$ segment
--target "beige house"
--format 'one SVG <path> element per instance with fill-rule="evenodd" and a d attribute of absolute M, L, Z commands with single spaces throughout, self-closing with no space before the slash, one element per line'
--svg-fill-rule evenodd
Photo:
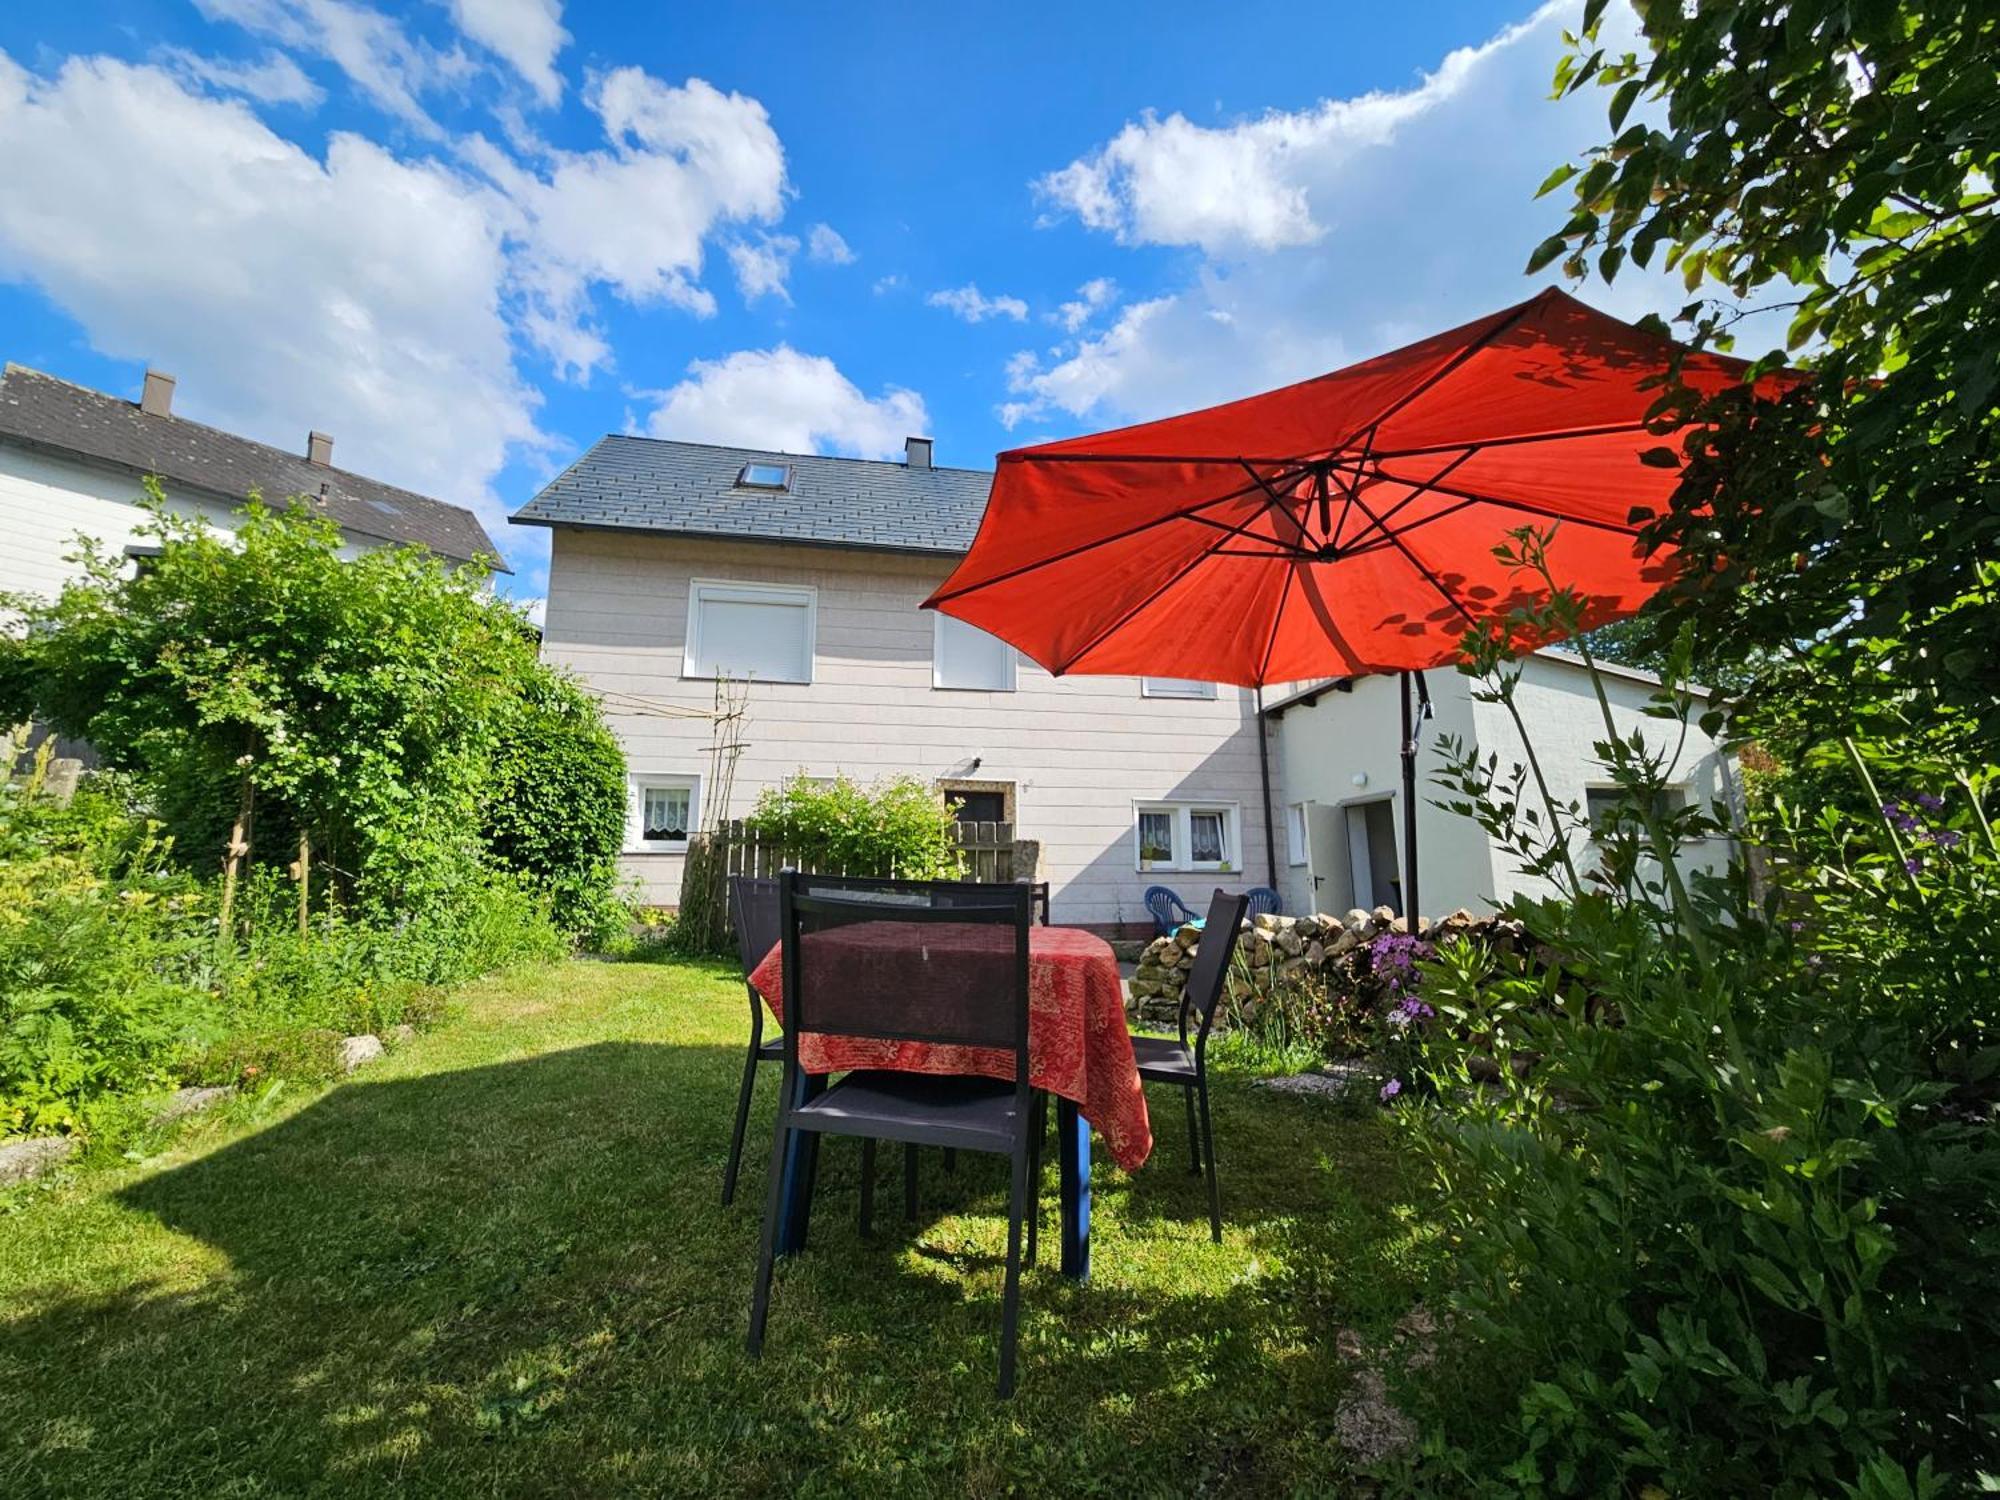
<path fill-rule="evenodd" d="M 1403 821 L 1399 684 L 1394 676 L 1317 683 L 1272 698 L 1266 712 L 1283 787 L 1281 889 L 1287 910 L 1347 911 L 1351 906 L 1402 905 Z M 1472 680 L 1448 668 L 1426 674 L 1435 717 L 1422 727 L 1418 765 L 1419 896 L 1426 914 L 1489 910 L 1518 894 L 1548 894 L 1547 883 L 1519 874 L 1511 855 L 1496 847 L 1474 821 L 1434 805 L 1448 794 L 1433 783 L 1444 735 L 1496 757 L 1502 770 L 1525 760 L 1520 734 L 1503 706 L 1475 701 Z M 1612 783 L 1592 747 L 1605 736 L 1602 713 L 1581 659 L 1560 651 L 1542 651 L 1526 660 L 1516 698 L 1555 799 L 1592 812 L 1612 793 Z M 1670 801 L 1701 806 L 1726 819 L 1740 805 L 1735 766 L 1725 749 L 1691 723 L 1683 743 L 1679 724 L 1648 717 L 1642 710 L 1659 685 L 1650 673 L 1599 664 L 1620 737 L 1641 733 L 1655 753 L 1680 753 L 1671 774 Z M 1708 839 L 1685 845 L 1678 856 L 1683 870 L 1718 870 L 1731 852 L 1725 839 Z M 1586 840 L 1574 854 L 1586 869 L 1592 856 Z"/>
<path fill-rule="evenodd" d="M 763 789 L 791 776 L 913 774 L 956 795 L 967 819 L 1012 821 L 1020 838 L 1037 840 L 1057 922 L 1149 931 L 1142 892 L 1157 882 L 1199 901 L 1214 887 L 1271 884 L 1279 865 L 1267 832 L 1283 799 L 1267 789 L 1255 693 L 1170 678 L 1056 678 L 981 631 L 918 607 L 968 547 L 986 503 L 990 472 L 933 467 L 929 440 L 910 439 L 905 463 L 819 457 L 618 436 L 604 438 L 513 518 L 553 532 L 544 653 L 600 692 L 629 759 L 630 799 L 624 869 L 648 901 L 675 904 L 689 831 L 747 812 Z M 724 807 L 711 785 L 712 710 L 718 675 L 748 681 L 733 788 Z"/>
<path fill-rule="evenodd" d="M 98 392 L 10 362 L 0 372 L 0 591 L 52 598 L 81 571 L 69 558 L 80 534 L 127 553 L 145 550 L 137 531 L 146 518 L 138 504 L 148 475 L 159 481 L 170 508 L 228 532 L 253 489 L 274 502 L 305 495 L 341 526 L 348 555 L 390 544 L 422 545 L 453 561 L 499 560 L 492 541 L 470 511 L 333 466 L 331 438 L 312 432 L 299 452 L 282 450 L 173 414 L 174 378 L 148 370 L 139 401 Z"/>

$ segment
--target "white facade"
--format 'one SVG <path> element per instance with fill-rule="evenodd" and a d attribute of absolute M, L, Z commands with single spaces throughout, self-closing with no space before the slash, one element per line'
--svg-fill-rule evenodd
<path fill-rule="evenodd" d="M 145 494 L 142 480 L 125 469 L 70 460 L 0 442 L 0 591 L 52 598 L 83 571 L 68 556 L 76 551 L 78 534 L 91 536 L 116 554 L 135 542 L 146 543 L 137 530 L 147 518 L 139 503 Z M 238 518 L 233 508 L 170 483 L 162 487 L 172 510 L 199 518 L 220 529 L 233 532 Z M 357 556 L 366 546 L 349 539 L 342 555 Z"/>
<path fill-rule="evenodd" d="M 1385 901 L 1399 908 L 1404 819 L 1401 791 L 1400 686 L 1394 675 L 1323 688 L 1314 699 L 1283 705 L 1271 739 L 1285 790 L 1285 909 L 1343 912 Z M 1497 756 L 1501 771 L 1526 760 L 1519 734 L 1503 705 L 1475 702 L 1472 681 L 1450 668 L 1426 674 L 1436 717 L 1423 725 L 1418 766 L 1418 893 L 1425 915 L 1489 911 L 1518 894 L 1549 894 L 1549 883 L 1521 874 L 1473 820 L 1435 805 L 1453 794 L 1435 785 L 1441 735 Z M 1592 747 L 1605 736 L 1602 714 L 1585 669 L 1575 657 L 1546 651 L 1527 660 L 1516 699 L 1556 802 L 1587 805 L 1591 792 L 1612 786 Z M 1736 801 L 1735 769 L 1724 750 L 1692 724 L 1669 780 L 1685 799 L 1727 818 Z M 1681 735 L 1678 723 L 1645 717 L 1642 710 L 1656 686 L 1647 674 L 1600 667 L 1619 735 L 1641 731 L 1652 749 L 1670 754 Z M 1720 869 L 1730 853 L 1725 839 L 1684 845 L 1680 860 L 1683 870 Z M 1359 891 L 1362 879 L 1373 879 L 1374 890 Z"/>
<path fill-rule="evenodd" d="M 1159 882 L 1199 905 L 1215 885 L 1238 889 L 1268 881 L 1255 695 L 1233 687 L 1194 690 L 1163 680 L 1051 676 L 1033 663 L 944 624 L 918 606 L 955 564 L 952 558 L 575 529 L 554 527 L 544 653 L 602 693 L 631 771 L 631 814 L 624 868 L 649 903 L 677 903 L 686 829 L 748 813 L 761 790 L 800 772 L 868 781 L 902 772 L 1000 801 L 1022 839 L 1040 840 L 1055 921 L 1104 926 L 1147 923 L 1142 891 Z M 730 805 L 710 807 L 713 667 L 755 660 Z"/>

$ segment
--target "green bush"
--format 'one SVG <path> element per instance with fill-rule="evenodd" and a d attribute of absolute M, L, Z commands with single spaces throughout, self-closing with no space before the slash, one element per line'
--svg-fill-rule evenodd
<path fill-rule="evenodd" d="M 1458 752 L 1441 778 L 1501 845 L 1563 894 L 1512 903 L 1534 951 L 1504 956 L 1453 940 L 1421 967 L 1423 1000 L 1439 1013 L 1418 1060 L 1436 1103 L 1402 1112 L 1435 1174 L 1437 1218 L 1452 1249 L 1451 1324 L 1480 1373 L 1423 1389 L 1434 1419 L 1420 1466 L 1426 1486 L 1478 1493 L 1611 1493 L 1917 1496 L 2000 1470 L 2000 1141 L 1994 1136 L 2000 973 L 1984 936 L 2000 921 L 2000 862 L 1973 777 L 1945 771 L 1883 803 L 1871 826 L 1833 809 L 1796 819 L 1779 789 L 1758 834 L 1786 886 L 1759 900 L 1740 867 L 1727 880 L 1682 883 L 1653 855 L 1699 825 L 1700 810 L 1657 811 L 1670 764 L 1608 727 L 1595 752 L 1623 794 L 1621 812 L 1596 831 L 1603 868 L 1585 880 L 1569 851 L 1581 839 L 1580 810 L 1547 797 L 1533 759 L 1512 774 Z M 1848 743 L 1860 787 L 1872 786 L 1867 762 L 1915 769 L 1922 745 Z M 1477 692 L 1511 711 L 1518 668 L 1484 659 L 1497 685 Z M 1648 710 L 1668 723 L 1691 712 L 1690 697 L 1671 680 Z M 1558 589 L 1544 625 L 1574 603 Z M 1677 678 L 1687 667 L 1685 639 L 1668 664 Z"/>
<path fill-rule="evenodd" d="M 358 911 L 372 924 L 417 923 L 445 931 L 494 870 L 525 877 L 573 932 L 601 931 L 615 887 L 613 808 L 623 817 L 623 765 L 594 701 L 538 660 L 534 634 L 478 573 L 414 548 L 385 548 L 344 560 L 339 530 L 301 503 L 277 514 L 251 503 L 232 542 L 165 510 L 154 490 L 146 531 L 162 548 L 142 575 L 126 578 L 124 558 L 87 548 L 84 576 L 52 603 L 22 602 L 29 631 L 0 645 L 0 724 L 37 718 L 93 745 L 109 766 L 130 774 L 186 861 L 213 870 L 236 819 L 251 810 L 251 859 L 282 869 L 308 841 L 316 895 Z"/>
<path fill-rule="evenodd" d="M 615 896 L 618 856 L 625 830 L 626 807 L 623 754 L 594 701 L 570 680 L 544 673 L 525 682 L 515 708 L 498 735 L 486 805 L 486 843 L 503 867 L 519 872 L 550 899 L 555 922 L 595 948 L 615 939 L 626 923 L 626 910 Z"/>
<path fill-rule="evenodd" d="M 963 871 L 951 806 L 946 796 L 913 776 L 893 777 L 865 788 L 844 775 L 825 783 L 800 774 L 763 792 L 745 824 L 765 840 L 781 845 L 790 857 L 809 869 L 863 876 L 894 876 L 912 879 L 951 879 Z"/>

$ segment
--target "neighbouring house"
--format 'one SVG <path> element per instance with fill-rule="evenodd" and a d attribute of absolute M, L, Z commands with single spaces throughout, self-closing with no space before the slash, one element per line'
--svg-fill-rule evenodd
<path fill-rule="evenodd" d="M 274 504 L 302 495 L 339 525 L 351 554 L 390 544 L 419 544 L 454 562 L 482 561 L 499 568 L 499 552 L 471 511 L 334 467 L 331 438 L 309 433 L 304 452 L 289 452 L 172 414 L 174 379 L 148 370 L 139 402 L 129 401 L 10 363 L 0 373 L 0 591 L 52 597 L 80 571 L 68 558 L 80 533 L 133 555 L 148 550 L 140 537 L 142 478 L 155 476 L 172 508 L 230 531 L 245 500 L 255 490 Z"/>
<path fill-rule="evenodd" d="M 855 460 L 612 435 L 601 440 L 512 518 L 553 533 L 543 653 L 599 691 L 629 759 L 630 801 L 624 868 L 647 902 L 676 904 L 689 832 L 748 811 L 762 790 L 799 772 L 814 776 L 914 774 L 959 798 L 962 818 L 1012 822 L 1019 838 L 1039 841 L 1056 921 L 1140 933 L 1151 928 L 1141 899 L 1147 886 L 1164 882 L 1200 904 L 1213 886 L 1265 885 L 1279 872 L 1267 831 L 1279 803 L 1266 793 L 1257 696 L 1249 690 L 1161 678 L 1054 677 L 989 635 L 918 607 L 972 543 L 991 485 L 989 471 L 934 467 L 929 439 L 910 439 L 903 462 Z M 710 717 L 719 674 L 747 680 L 747 708 L 728 806 L 713 806 Z"/>
<path fill-rule="evenodd" d="M 1399 684 L 1394 676 L 1323 681 L 1271 699 L 1265 711 L 1283 793 L 1284 893 L 1287 909 L 1345 912 L 1354 906 L 1402 908 L 1403 821 Z M 1501 771 L 1525 760 L 1520 735 L 1503 705 L 1475 701 L 1473 680 L 1449 668 L 1426 675 L 1436 717 L 1420 729 L 1417 892 L 1426 914 L 1488 910 L 1517 894 L 1547 894 L 1548 883 L 1523 875 L 1473 820 L 1434 805 L 1452 794 L 1434 784 L 1441 735 L 1497 758 Z M 1580 657 L 1548 649 L 1526 659 L 1516 699 L 1555 800 L 1595 814 L 1614 793 L 1592 746 L 1605 737 L 1602 712 Z M 1725 750 L 1693 723 L 1681 743 L 1681 725 L 1642 712 L 1659 681 L 1647 672 L 1599 664 L 1614 722 L 1622 738 L 1641 731 L 1651 749 L 1670 754 L 1679 745 L 1668 801 L 1699 804 L 1724 816 L 1741 809 L 1736 768 Z M 1722 868 L 1731 850 L 1717 837 L 1684 845 L 1678 857 L 1683 870 Z"/>

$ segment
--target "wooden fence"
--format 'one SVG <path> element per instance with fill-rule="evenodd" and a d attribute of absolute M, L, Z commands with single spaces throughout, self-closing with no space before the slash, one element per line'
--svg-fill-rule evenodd
<path fill-rule="evenodd" d="M 728 909 L 728 880 L 731 875 L 770 876 L 790 867 L 818 874 L 878 874 L 883 872 L 826 868 L 765 837 L 738 820 L 730 820 L 711 833 L 691 836 L 684 866 L 678 916 L 682 943 L 710 951 L 727 951 L 732 940 Z M 1007 883 L 1015 878 L 1015 841 L 1012 823 L 989 821 L 955 824 L 964 880 Z"/>

